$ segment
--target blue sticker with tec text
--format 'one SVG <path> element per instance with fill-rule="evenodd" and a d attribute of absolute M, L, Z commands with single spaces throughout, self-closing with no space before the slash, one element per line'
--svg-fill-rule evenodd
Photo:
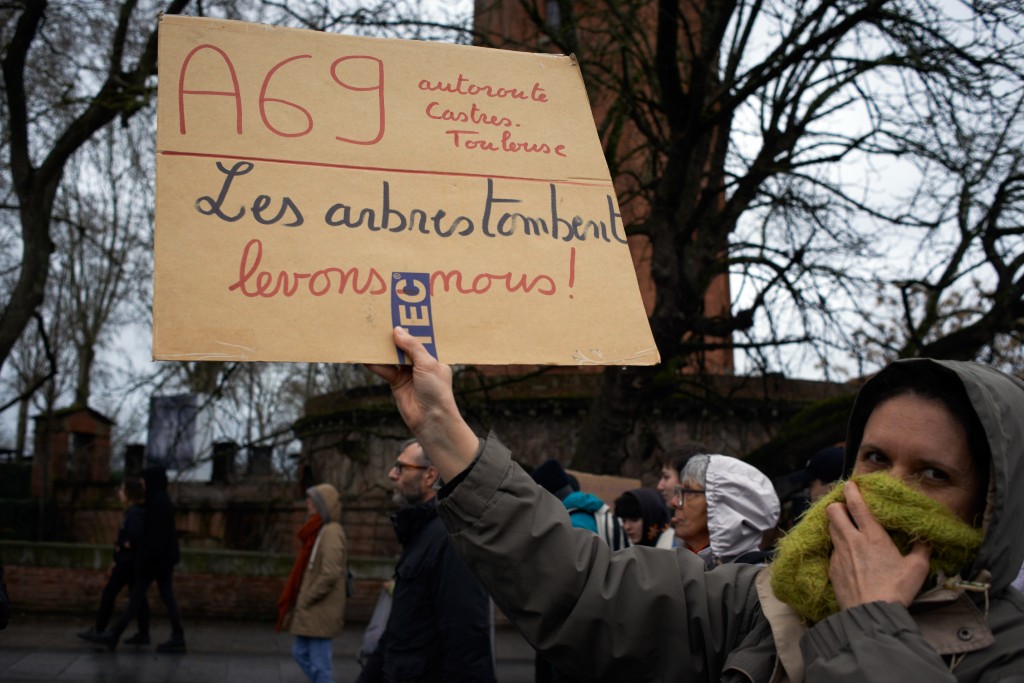
<path fill-rule="evenodd" d="M 393 326 L 401 326 L 423 343 L 426 349 L 435 359 L 438 357 L 435 343 L 429 284 L 429 273 L 394 272 L 392 276 L 391 309 Z M 403 350 L 397 349 L 399 364 L 405 364 L 407 360 Z"/>

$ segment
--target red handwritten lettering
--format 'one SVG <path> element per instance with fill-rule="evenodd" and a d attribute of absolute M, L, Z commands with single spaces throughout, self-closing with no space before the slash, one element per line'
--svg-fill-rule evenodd
<path fill-rule="evenodd" d="M 487 97 L 505 99 L 530 100 L 543 103 L 548 101 L 547 94 L 537 81 L 532 86 L 529 93 L 517 87 L 496 86 L 489 84 L 476 84 L 469 81 L 461 72 L 455 82 L 447 81 L 423 79 L 419 81 L 418 88 L 423 91 L 440 92 L 469 96 L 482 95 Z"/>
<path fill-rule="evenodd" d="M 364 140 L 336 136 L 336 140 L 362 145 L 373 145 L 377 143 L 383 138 L 385 130 L 384 81 L 384 66 L 383 61 L 375 57 L 360 55 L 353 55 L 340 58 L 333 62 L 330 69 L 332 77 L 337 84 L 349 90 L 356 92 L 371 92 L 376 91 L 377 105 L 377 119 L 378 129 L 374 137 Z M 356 86 L 338 76 L 339 66 L 343 64 L 351 66 L 360 64 L 363 60 L 374 63 L 376 67 L 376 84 L 368 86 Z"/>
<path fill-rule="evenodd" d="M 455 148 L 475 149 L 479 149 L 487 151 L 499 151 L 499 147 L 490 142 L 470 137 L 463 139 L 463 136 L 476 136 L 480 134 L 478 131 L 464 130 L 446 130 L 445 134 L 452 136 Z"/>
<path fill-rule="evenodd" d="M 262 121 L 268 130 L 282 137 L 300 137 L 309 133 L 313 128 L 313 118 L 308 110 L 292 102 L 279 98 L 272 98 L 266 96 L 270 81 L 278 70 L 290 62 L 301 59 L 310 59 L 312 55 L 296 55 L 280 61 L 268 71 L 261 87 L 259 98 L 259 110 Z M 306 120 L 306 127 L 299 132 L 287 133 L 280 130 L 269 121 L 266 110 L 267 102 L 280 104 L 297 110 L 303 114 Z"/>
<path fill-rule="evenodd" d="M 220 96 L 232 97 L 235 101 L 236 117 L 236 133 L 241 135 L 243 131 L 242 116 L 242 103 L 238 78 L 233 63 L 225 51 L 218 47 L 208 44 L 204 44 L 195 47 L 188 54 L 183 61 L 179 76 L 178 95 L 179 123 L 179 131 L 182 135 L 186 134 L 186 120 L 184 102 L 185 95 Z M 217 90 L 185 89 L 185 82 L 191 60 L 202 50 L 211 50 L 219 54 L 225 64 L 231 79 L 233 89 L 227 91 Z"/>
<path fill-rule="evenodd" d="M 344 116 L 344 131 L 332 131 L 335 140 L 356 145 L 375 145 L 383 139 L 385 132 L 384 64 L 380 58 L 364 55 L 348 55 L 335 59 L 328 66 L 307 53 L 288 57 L 272 65 L 263 77 L 256 102 L 259 118 L 265 130 L 274 135 L 286 138 L 303 137 L 313 132 L 318 122 L 314 120 L 314 111 L 293 101 L 272 95 L 273 79 L 308 80 L 315 97 L 332 101 L 320 105 L 322 110 L 329 105 L 334 111 L 357 112 L 361 114 Z M 236 134 L 243 134 L 243 105 L 252 108 L 251 100 L 243 101 L 241 84 L 229 53 L 216 45 L 204 44 L 192 49 L 182 61 L 178 85 L 179 134 L 187 135 L 185 97 L 228 97 L 234 100 Z M 223 67 L 204 59 L 202 67 L 193 65 L 194 58 L 201 57 L 204 51 L 213 51 L 223 63 Z M 204 87 L 194 84 L 186 88 L 190 68 L 202 75 L 193 75 L 192 80 L 216 83 L 218 87 Z M 325 70 L 336 86 L 357 95 L 351 95 L 337 89 L 327 94 L 322 85 L 327 84 Z M 207 114 L 201 124 L 209 126 L 216 115 Z M 299 60 L 310 60 L 309 66 L 291 67 Z M 362 101 L 353 103 L 353 99 L 365 100 L 372 97 L 373 104 L 366 106 Z M 230 77 L 231 88 L 227 89 L 220 85 Z M 310 78 L 304 73 L 296 73 L 300 68 L 314 73 Z M 278 74 L 287 67 L 288 75 Z M 250 121 L 255 115 L 250 111 Z"/>
<path fill-rule="evenodd" d="M 364 276 L 358 267 L 347 268 L 328 267 L 309 272 L 260 270 L 264 247 L 259 239 L 251 239 L 244 247 L 239 265 L 239 278 L 228 287 L 229 291 L 237 291 L 248 298 L 290 298 L 307 293 L 315 298 L 334 293 L 377 296 L 387 294 L 388 286 L 375 268 L 371 268 Z M 440 291 L 479 295 L 488 293 L 492 288 L 501 289 L 509 293 L 536 294 L 550 297 L 556 293 L 557 287 L 553 278 L 547 274 L 529 275 L 509 272 L 466 274 L 460 269 L 434 271 L 430 277 L 430 290 L 432 295 Z"/>
<path fill-rule="evenodd" d="M 512 122 L 509 118 L 486 114 L 473 103 L 469 112 L 444 108 L 437 102 L 432 102 L 426 106 L 426 116 L 436 120 L 478 124 L 502 127 L 511 127 Z"/>
<path fill-rule="evenodd" d="M 550 276 L 542 274 L 536 276 L 531 280 L 527 281 L 527 275 L 521 274 L 516 281 L 512 272 L 500 273 L 483 273 L 473 276 L 470 286 L 464 285 L 464 274 L 459 268 L 447 271 L 436 271 L 431 274 L 431 292 L 433 296 L 440 289 L 447 293 L 453 289 L 462 294 L 483 294 L 489 291 L 493 283 L 504 283 L 505 290 L 511 293 L 515 293 L 521 291 L 525 294 L 532 293 L 535 288 L 538 294 L 548 296 L 555 295 L 557 288 L 554 281 Z"/>
<path fill-rule="evenodd" d="M 514 153 L 524 152 L 531 154 L 542 154 L 547 155 L 554 154 L 561 157 L 567 157 L 565 144 L 558 144 L 553 147 L 547 143 L 540 143 L 513 139 L 511 130 L 502 131 L 500 142 L 474 137 L 482 134 L 478 131 L 449 129 L 444 132 L 451 137 L 454 147 L 472 150 L 478 150 L 494 152 L 499 151 Z"/>
<path fill-rule="evenodd" d="M 383 295 L 388 292 L 387 285 L 376 269 L 371 268 L 361 283 L 359 269 L 355 267 L 344 269 L 333 267 L 323 268 L 311 273 L 281 270 L 276 274 L 267 270 L 258 271 L 263 255 L 263 247 L 260 240 L 252 239 L 245 246 L 240 263 L 238 280 L 228 287 L 229 291 L 239 290 L 246 297 L 274 298 L 280 294 L 286 297 L 294 297 L 305 280 L 308 292 L 318 298 L 334 291 L 344 295 L 351 281 L 353 294 Z"/>

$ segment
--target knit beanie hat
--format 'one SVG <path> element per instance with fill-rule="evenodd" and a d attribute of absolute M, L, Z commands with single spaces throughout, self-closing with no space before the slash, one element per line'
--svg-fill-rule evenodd
<path fill-rule="evenodd" d="M 535 467 L 531 474 L 535 482 L 560 499 L 564 499 L 573 490 L 568 476 L 561 464 L 556 459 L 550 459 Z"/>

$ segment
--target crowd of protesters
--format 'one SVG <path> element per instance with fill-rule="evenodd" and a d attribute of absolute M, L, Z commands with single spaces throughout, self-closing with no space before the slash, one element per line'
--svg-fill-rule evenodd
<path fill-rule="evenodd" d="M 979 364 L 921 359 L 893 363 L 869 381 L 858 394 L 843 445 L 830 444 L 800 459 L 803 467 L 775 481 L 742 459 L 690 443 L 664 453 L 657 481 L 626 488 L 608 502 L 585 490 L 556 457 L 539 464 L 528 476 L 493 434 L 481 439 L 462 419 L 451 390 L 451 370 L 431 357 L 417 340 L 396 327 L 395 340 L 413 366 L 369 366 L 390 383 L 401 415 L 416 438 L 402 444 L 388 473 L 399 508 L 392 520 L 402 549 L 393 579 L 385 585 L 372 636 L 364 642 L 359 682 L 456 681 L 494 683 L 493 606 L 497 605 L 537 651 L 537 681 L 655 680 L 796 681 L 950 680 L 1024 680 L 1024 543 L 1019 529 L 1024 510 L 1014 494 L 1023 482 L 1024 382 Z M 149 642 L 144 589 L 156 581 L 172 622 L 172 637 L 160 651 L 184 653 L 184 634 L 170 582 L 179 551 L 163 471 L 146 473 L 144 496 L 128 481 L 121 492 L 127 507 L 95 628 L 81 635 L 113 650 L 131 618 L 140 621 L 136 640 Z M 328 483 L 307 489 L 308 520 L 299 533 L 302 548 L 279 601 L 280 627 L 295 635 L 295 660 L 313 683 L 333 681 L 331 640 L 343 629 L 348 570 L 340 496 Z M 126 585 L 132 592 L 128 607 L 112 629 L 107 627 L 114 595 Z M 7 602 L 0 572 L 0 622 L 6 622 Z"/>

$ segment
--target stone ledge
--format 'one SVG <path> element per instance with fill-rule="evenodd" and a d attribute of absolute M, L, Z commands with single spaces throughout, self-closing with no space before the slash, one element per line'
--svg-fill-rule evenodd
<path fill-rule="evenodd" d="M 253 577 L 287 577 L 294 562 L 294 555 L 217 549 L 181 548 L 181 561 L 175 570 L 177 574 L 239 575 Z M 0 541 L 0 555 L 5 565 L 77 569 L 104 570 L 111 564 L 112 547 L 108 545 L 61 543 L 49 542 Z M 392 577 L 395 560 L 370 557 L 354 556 L 349 558 L 349 567 L 356 579 L 384 581 Z"/>

